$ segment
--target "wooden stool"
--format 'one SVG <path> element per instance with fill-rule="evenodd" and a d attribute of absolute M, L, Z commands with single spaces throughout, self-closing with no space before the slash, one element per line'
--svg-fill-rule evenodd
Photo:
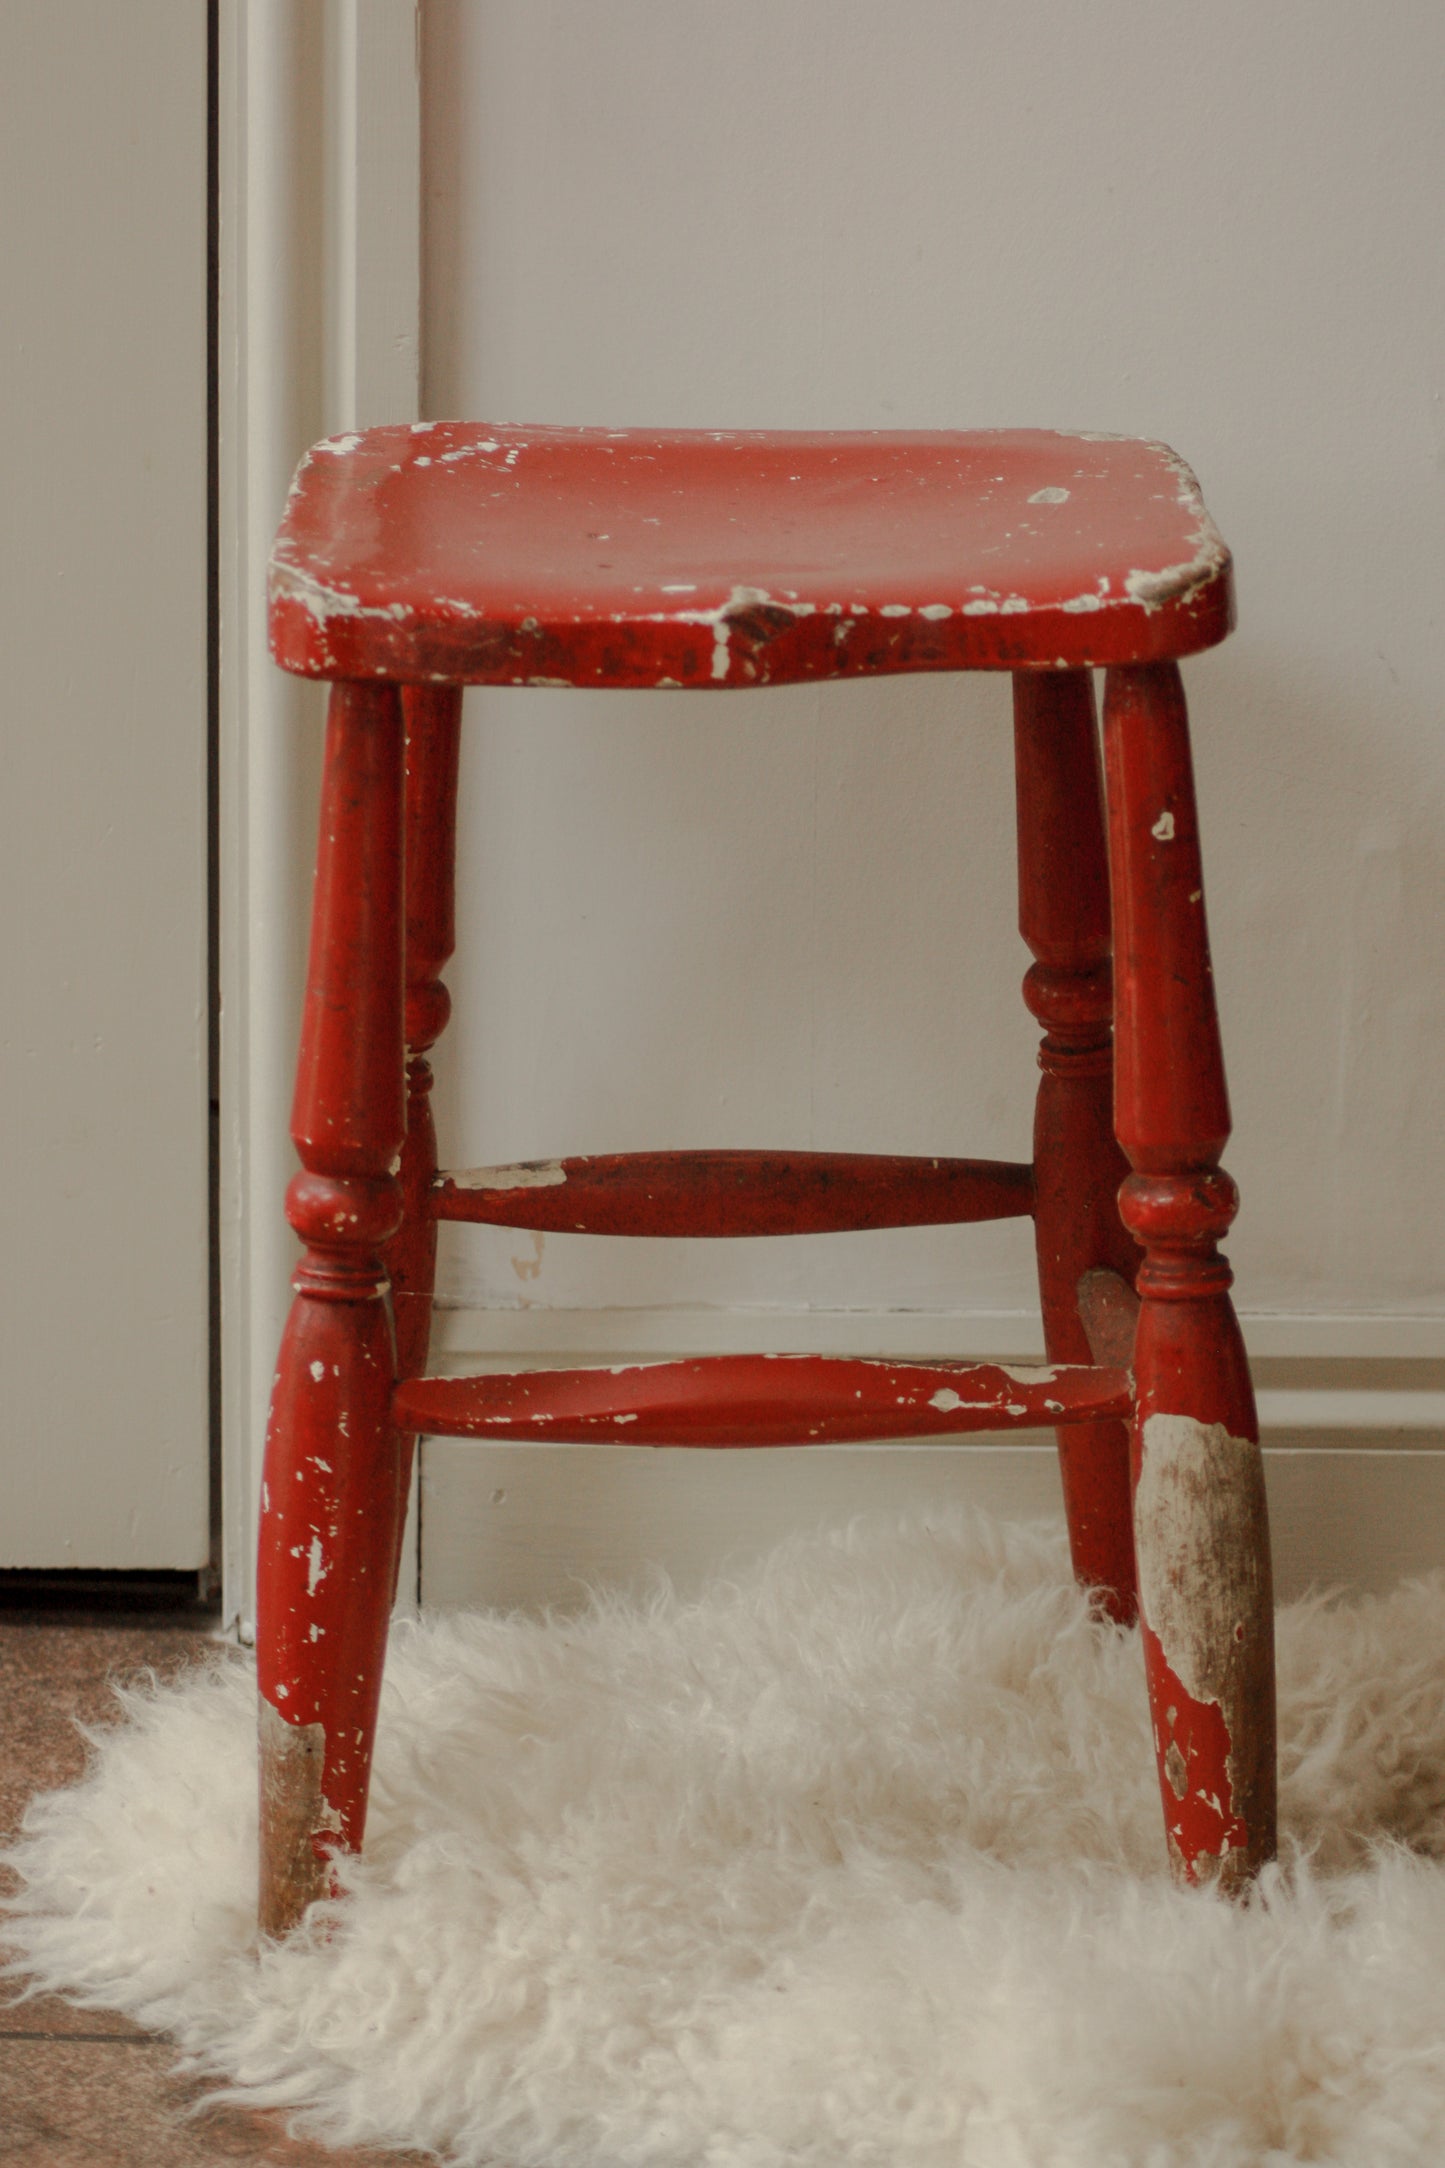
<path fill-rule="evenodd" d="M 1176 660 L 1225 638 L 1232 622 L 1230 560 L 1186 467 L 1155 443 L 1048 433 L 813 434 L 494 429 L 440 422 L 323 442 L 301 464 L 273 554 L 269 632 L 282 667 L 332 681 L 306 1003 L 292 1132 L 301 1161 L 287 1209 L 306 1250 L 280 1355 L 266 1452 L 258 1586 L 263 1928 L 282 1934 L 328 1886 L 331 1853 L 361 1846 L 377 1703 L 415 1435 L 754 1447 L 1055 1426 L 1075 1569 L 1117 1620 L 1139 1608 L 1169 1850 L 1178 1877 L 1240 1889 L 1275 1847 L 1272 1603 L 1262 1468 L 1249 1373 L 1218 1247 L 1238 1200 L 1218 1162 L 1230 1125 L 1210 970 L 1187 721 Z M 1031 1164 L 799 1152 L 685 1152 L 565 1159 L 451 1176 L 438 1172 L 427 1056 L 447 1020 L 459 718 L 464 684 L 733 689 L 902 671 L 1013 673 L 1021 930 L 1035 958 L 1023 990 L 1043 1033 Z M 460 1380 L 425 1377 L 438 1220 L 617 1235 L 755 1236 L 1010 1217 L 1034 1218 L 1049 1367 L 744 1356 Z M 1091 668 L 1106 667 L 1101 790 Z"/>

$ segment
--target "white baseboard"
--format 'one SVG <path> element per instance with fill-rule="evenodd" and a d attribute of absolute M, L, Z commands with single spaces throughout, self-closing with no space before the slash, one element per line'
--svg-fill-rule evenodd
<path fill-rule="evenodd" d="M 910 1444 L 723 1453 L 426 1441 L 422 1477 L 422 1591 L 427 1609 L 573 1609 L 589 1585 L 644 1588 L 663 1572 L 684 1594 L 695 1590 L 711 1573 L 764 1552 L 782 1536 L 871 1509 L 967 1501 L 1005 1518 L 1063 1518 L 1053 1444 L 994 1437 L 949 1446 Z M 1445 1568 L 1445 1450 L 1278 1448 L 1266 1444 L 1265 1461 L 1277 1597 L 1288 1602 L 1313 1587 L 1382 1592 L 1407 1577 Z"/>
<path fill-rule="evenodd" d="M 745 1351 L 1023 1360 L 1042 1351 L 1042 1330 L 1038 1312 L 909 1312 L 663 1308 L 570 1310 L 522 1306 L 506 1310 L 459 1308 L 443 1311 L 434 1338 L 434 1366 L 451 1371 L 515 1363 L 659 1358 Z M 1260 1423 L 1268 1431 L 1380 1434 L 1445 1432 L 1445 1316 L 1244 1315 L 1242 1323 L 1256 1378 Z"/>
<path fill-rule="evenodd" d="M 1037 1310 L 906 1311 L 680 1307 L 565 1309 L 525 1305 L 492 1309 L 438 1302 L 437 1344 L 443 1353 L 494 1354 L 612 1353 L 644 1349 L 663 1354 L 728 1352 L 748 1349 L 918 1356 L 951 1354 L 989 1358 L 1021 1355 L 1043 1346 Z M 1445 1359 L 1445 1314 L 1242 1313 L 1241 1323 L 1252 1358 Z"/>
<path fill-rule="evenodd" d="M 883 1504 L 969 1498 L 1006 1517 L 1061 1514 L 1053 1442 L 1033 1435 L 731 1454 L 427 1440 L 422 1452 L 421 1599 L 430 1608 L 574 1605 L 586 1583 L 638 1586 L 661 1569 L 685 1590 L 728 1561 L 756 1555 L 784 1532 Z M 1242 1320 L 1257 1380 L 1279 1594 L 1286 1600 L 1315 1585 L 1379 1589 L 1445 1562 L 1445 1318 L 1252 1316 Z M 1026 1358 L 1042 1346 L 1037 1313 L 910 1313 L 664 1309 L 571 1311 L 521 1307 L 511 1310 L 452 1309 L 439 1319 L 434 1367 L 454 1371 L 746 1350 Z"/>

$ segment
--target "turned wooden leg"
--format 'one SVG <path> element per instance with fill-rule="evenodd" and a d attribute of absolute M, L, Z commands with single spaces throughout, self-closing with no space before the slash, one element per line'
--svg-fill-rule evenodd
<path fill-rule="evenodd" d="M 1250 1376 L 1229 1292 L 1231 1272 L 1215 1246 L 1236 1215 L 1237 1192 L 1218 1162 L 1231 1127 L 1210 966 L 1186 710 L 1177 668 L 1163 664 L 1114 669 L 1106 681 L 1105 748 L 1117 971 L 1116 1124 L 1131 1165 L 1120 1208 L 1147 1253 L 1136 1280 L 1141 1303 L 1135 1349 L 1134 1504 L 1142 1634 L 1170 1855 L 1178 1879 L 1238 1890 L 1274 1855 L 1276 1800 L 1272 1592 L 1262 1463 Z"/>
<path fill-rule="evenodd" d="M 261 1927 L 269 1935 L 283 1935 L 330 1885 L 327 1863 L 336 1848 L 360 1849 L 397 1545 L 397 1440 L 391 1414 L 396 1362 L 382 1251 L 398 1225 L 401 1193 L 395 1170 L 404 1132 L 402 1033 L 402 719 L 398 694 L 387 685 L 339 684 L 331 693 L 307 987 L 292 1132 L 303 1167 L 288 1189 L 288 1217 L 306 1245 L 278 1364 L 265 1454 L 257 1602 L 261 1793 Z"/>
<path fill-rule="evenodd" d="M 455 936 L 454 893 L 456 802 L 462 689 L 456 686 L 408 688 L 402 696 L 406 727 L 405 782 L 405 976 L 406 1134 L 400 1169 L 402 1222 L 387 1251 L 395 1325 L 398 1375 L 405 1380 L 425 1371 L 429 1348 L 437 1241 L 433 1186 L 438 1167 L 431 1099 L 433 1075 L 428 1056 L 450 1017 L 450 998 L 439 974 L 453 952 Z M 412 1472 L 416 1435 L 400 1438 L 397 1570 Z"/>
<path fill-rule="evenodd" d="M 1016 673 L 1014 680 L 1020 931 L 1036 960 L 1023 981 L 1026 1004 L 1043 1028 L 1034 1131 L 1035 1229 L 1046 1351 L 1051 1362 L 1088 1363 L 1093 1357 L 1078 1305 L 1081 1280 L 1102 1269 L 1132 1281 L 1139 1255 L 1120 1219 L 1117 1194 L 1128 1169 L 1114 1134 L 1110 903 L 1094 699 L 1089 672 Z M 1135 1613 L 1135 1568 L 1131 1525 L 1128 1428 L 1120 1421 L 1103 1421 L 1062 1426 L 1057 1433 L 1073 1564 L 1080 1581 L 1098 1588 L 1110 1615 L 1129 1622 Z"/>

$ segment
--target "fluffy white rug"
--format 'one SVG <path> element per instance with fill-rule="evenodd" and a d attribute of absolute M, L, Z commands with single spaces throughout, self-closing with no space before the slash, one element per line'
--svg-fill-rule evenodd
<path fill-rule="evenodd" d="M 98 1737 L 87 1781 L 36 1803 L 13 1861 L 28 1885 L 9 1927 L 36 1980 L 170 2032 L 193 2059 L 335 2141 L 432 2146 L 445 2160 L 529 2168 L 1272 2168 L 1300 2162 L 1419 2168 L 1445 2160 L 1445 1764 L 1445 1585 L 1421 1583 L 1377 1603 L 1296 1606 L 1281 1616 L 1282 1778 L 1288 1861 L 1249 1908 L 1173 1891 L 1165 1878 L 1137 1639 L 1091 1618 L 1053 1534 L 962 1517 L 871 1520 L 781 1549 L 762 1568 L 695 1601 L 600 1602 L 581 1620 L 449 1619 L 395 1632 L 388 1675 L 367 1854 L 335 1916 L 283 1948 L 254 1949 L 253 1684 L 238 1656 L 160 1692 L 127 1694 L 123 1725 Z"/>

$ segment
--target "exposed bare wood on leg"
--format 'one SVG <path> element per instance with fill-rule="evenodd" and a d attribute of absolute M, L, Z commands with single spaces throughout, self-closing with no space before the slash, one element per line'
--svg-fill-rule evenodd
<path fill-rule="evenodd" d="M 1104 1366 L 1132 1370 L 1140 1303 L 1135 1288 L 1118 1274 L 1102 1268 L 1092 1268 L 1081 1277 L 1078 1292 L 1079 1312 L 1094 1360 Z"/>
<path fill-rule="evenodd" d="M 1178 1878 L 1239 1890 L 1274 1853 L 1276 1798 L 1272 1592 L 1263 1474 L 1252 1386 L 1229 1290 L 1232 1275 L 1216 1246 L 1238 1208 L 1235 1187 L 1218 1166 L 1230 1121 L 1210 964 L 1186 709 L 1176 666 L 1161 664 L 1111 670 L 1106 693 L 1105 731 L 1117 968 L 1117 1128 L 1133 1169 L 1121 1193 L 1124 1218 L 1147 1252 L 1139 1272 L 1133 1472 L 1142 1631 L 1170 1855 Z"/>

